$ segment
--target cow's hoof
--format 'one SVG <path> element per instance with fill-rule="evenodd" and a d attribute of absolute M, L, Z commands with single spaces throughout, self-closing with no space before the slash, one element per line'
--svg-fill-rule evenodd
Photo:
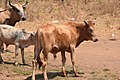
<path fill-rule="evenodd" d="M 21 64 L 24 65 L 28 65 L 25 63 Z"/>
<path fill-rule="evenodd" d="M 4 64 L 3 60 L 1 63 L 0 61 L 0 64 Z"/>
<path fill-rule="evenodd" d="M 6 53 L 6 51 L 4 50 L 0 51 L 3 53 Z"/>
<path fill-rule="evenodd" d="M 63 73 L 63 77 L 66 77 L 68 75 L 64 74 Z"/>
<path fill-rule="evenodd" d="M 4 51 L 7 52 L 11 53 L 13 52 L 7 49 Z"/>
<path fill-rule="evenodd" d="M 64 74 L 62 71 L 62 76 L 65 77 L 67 76 L 65 72 Z"/>
<path fill-rule="evenodd" d="M 13 63 L 16 65 L 14 66 L 19 66 L 18 62 Z"/>
<path fill-rule="evenodd" d="M 75 73 L 75 77 L 79 77 L 79 74 L 77 73 Z"/>
<path fill-rule="evenodd" d="M 0 64 L 4 64 L 4 62 L 2 58 L 0 56 Z"/>
<path fill-rule="evenodd" d="M 22 61 L 22 64 L 25 65 L 26 65 L 25 61 Z"/>

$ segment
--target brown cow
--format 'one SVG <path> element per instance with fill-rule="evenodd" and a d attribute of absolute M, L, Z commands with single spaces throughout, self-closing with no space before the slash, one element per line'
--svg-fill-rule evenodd
<path fill-rule="evenodd" d="M 10 4 L 11 8 L 4 8 L 6 9 L 0 8 L 0 24 L 5 24 L 13 26 L 15 26 L 16 22 L 19 22 L 20 20 L 25 21 L 26 19 L 24 11 L 27 3 L 28 3 L 26 0 L 26 3 L 22 5 L 20 4 L 11 4 L 9 0 L 9 6 Z"/>
<path fill-rule="evenodd" d="M 40 67 L 42 66 L 43 70 L 42 68 L 44 76 L 44 80 L 45 80 L 49 79 L 47 77 L 46 71 L 48 55 L 49 52 L 53 54 L 54 56 L 55 57 L 56 57 L 56 53 L 61 52 L 62 60 L 62 71 L 64 76 L 66 76 L 65 65 L 66 59 L 65 55 L 65 51 L 69 52 L 71 57 L 71 61 L 72 63 L 75 76 L 78 76 L 78 74 L 75 67 L 75 55 L 74 51 L 79 45 L 79 44 L 85 40 L 90 40 L 94 42 L 98 41 L 98 40 L 95 35 L 94 30 L 93 24 L 94 25 L 93 21 L 89 20 L 90 21 L 84 21 L 84 23 L 78 23 L 70 22 L 66 24 L 62 25 L 58 25 L 48 24 L 38 28 L 37 32 L 36 33 L 36 43 L 34 51 L 33 69 L 33 72 L 32 79 L 35 80 L 35 71 L 37 63 L 39 64 L 39 68 Z M 42 57 L 41 59 L 41 55 L 42 53 Z"/>

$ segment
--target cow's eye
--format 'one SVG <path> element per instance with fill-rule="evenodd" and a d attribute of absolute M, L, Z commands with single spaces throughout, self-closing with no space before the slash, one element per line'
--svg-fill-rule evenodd
<path fill-rule="evenodd" d="M 90 27 L 88 30 L 91 34 L 93 31 Z"/>
<path fill-rule="evenodd" d="M 23 9 L 26 10 L 26 8 L 27 7 L 23 6 Z"/>
<path fill-rule="evenodd" d="M 19 12 L 21 11 L 17 9 L 16 11 Z"/>

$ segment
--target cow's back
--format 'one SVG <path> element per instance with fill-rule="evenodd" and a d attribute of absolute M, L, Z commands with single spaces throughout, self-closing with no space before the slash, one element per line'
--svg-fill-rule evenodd
<path fill-rule="evenodd" d="M 46 25 L 40 29 L 43 29 L 41 30 L 43 35 L 43 38 L 44 42 L 43 40 L 45 47 L 48 47 L 49 49 L 54 47 L 55 46 L 60 50 L 64 48 L 65 50 L 65 48 L 69 48 L 70 44 L 74 44 L 75 42 L 74 41 L 76 36 L 73 29 L 73 32 L 71 28 L 69 27 L 71 26 L 61 25 L 56 25 L 48 24 L 50 25 Z"/>
<path fill-rule="evenodd" d="M 19 39 L 22 38 L 20 39 L 24 38 L 21 28 L 20 30 L 11 26 L 7 25 L 0 25 L 0 40 L 8 44 L 14 44 L 15 40 L 17 40 L 17 38 Z"/>

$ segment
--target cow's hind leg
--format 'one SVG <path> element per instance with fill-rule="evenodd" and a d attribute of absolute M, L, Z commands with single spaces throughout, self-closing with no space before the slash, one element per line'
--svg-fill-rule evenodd
<path fill-rule="evenodd" d="M 48 53 L 44 52 L 46 53 L 43 53 L 43 59 L 41 59 L 42 65 L 42 69 L 44 77 L 44 80 L 48 80 L 47 73 L 46 74 L 47 65 Z"/>
<path fill-rule="evenodd" d="M 70 53 L 71 57 L 72 64 L 73 66 L 73 70 L 76 77 L 78 77 L 79 76 L 76 69 L 75 64 L 75 56 L 74 51 L 74 47 L 71 47 L 71 55 Z"/>
<path fill-rule="evenodd" d="M 32 80 L 35 80 L 35 74 L 37 66 L 37 60 L 35 58 L 32 62 L 33 70 L 32 76 Z"/>
<path fill-rule="evenodd" d="M 4 50 L 4 46 L 2 42 L 0 42 L 0 63 L 4 63 L 2 58 L 1 54 Z"/>
<path fill-rule="evenodd" d="M 3 54 L 5 51 L 4 50 L 4 46 L 3 42 L 0 42 L 0 50 Z"/>
<path fill-rule="evenodd" d="M 66 62 L 65 51 L 61 51 L 62 61 L 62 69 L 63 75 L 65 78 L 66 74 L 65 63 Z"/>
<path fill-rule="evenodd" d="M 0 63 L 4 63 L 1 55 L 1 51 L 0 54 Z"/>
<path fill-rule="evenodd" d="M 35 44 L 34 51 L 34 58 L 32 62 L 32 66 L 33 70 L 32 75 L 32 80 L 35 80 L 35 74 L 37 66 L 37 62 L 39 62 L 37 58 L 41 56 L 39 56 L 40 51 L 36 46 Z"/>

